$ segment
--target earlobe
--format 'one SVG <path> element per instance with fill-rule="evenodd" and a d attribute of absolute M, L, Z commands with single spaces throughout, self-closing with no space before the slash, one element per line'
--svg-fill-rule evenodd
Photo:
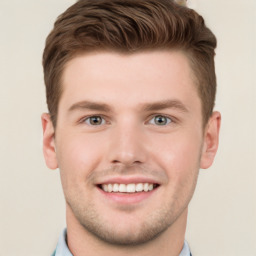
<path fill-rule="evenodd" d="M 45 113 L 41 115 L 41 117 L 43 132 L 43 151 L 46 164 L 50 169 L 54 169 L 58 168 L 57 157 L 56 158 L 55 146 L 55 142 L 54 133 L 55 133 L 53 125 L 49 114 Z"/>
<path fill-rule="evenodd" d="M 219 133 L 221 121 L 221 117 L 220 113 L 216 111 L 217 112 L 213 112 L 212 116 L 211 116 L 205 129 L 204 137 L 204 141 L 201 158 L 200 167 L 200 168 L 205 169 L 209 168 L 212 164 L 214 160 L 218 148 L 219 140 Z"/>

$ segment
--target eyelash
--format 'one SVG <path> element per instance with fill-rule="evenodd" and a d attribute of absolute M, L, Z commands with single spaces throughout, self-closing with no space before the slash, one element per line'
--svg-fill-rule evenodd
<path fill-rule="evenodd" d="M 162 126 L 166 126 L 174 122 L 172 117 L 167 116 L 167 115 L 156 114 L 152 116 L 151 117 L 148 123 L 153 124 L 151 125 Z M 155 124 L 150 123 L 153 119 L 155 123 L 156 119 L 155 121 L 156 118 L 158 117 L 162 118 L 167 119 L 167 123 L 165 124 L 160 124 L 158 125 L 154 123 Z"/>
<path fill-rule="evenodd" d="M 161 114 L 158 113 L 158 114 L 151 115 L 147 122 L 148 124 L 153 125 L 165 127 L 173 123 L 174 123 L 178 122 L 174 118 L 167 115 Z M 85 117 L 78 122 L 83 124 L 85 123 L 89 126 L 96 126 L 94 127 L 105 125 L 109 123 L 106 119 L 108 119 L 102 115 L 92 115 L 90 116 Z M 158 117 L 164 118 L 169 120 L 166 121 L 169 123 L 165 124 L 160 124 L 158 125 L 154 123 L 149 123 L 153 120 Z M 90 124 L 92 123 L 87 123 L 87 121 L 90 122 L 91 117 L 92 118 L 101 118 L 101 120 L 105 123 L 101 124 L 103 123 L 97 125 L 96 123 L 96 125 Z"/>
<path fill-rule="evenodd" d="M 80 120 L 82 121 L 78 122 L 83 124 L 84 123 L 85 123 L 89 126 L 100 126 L 103 124 L 95 125 L 87 123 L 85 122 L 88 121 L 90 122 L 90 119 L 93 118 L 101 118 L 102 121 L 104 121 L 106 122 L 102 125 L 105 125 L 107 122 L 105 117 L 101 115 L 90 115 L 92 116 L 88 116 Z"/>

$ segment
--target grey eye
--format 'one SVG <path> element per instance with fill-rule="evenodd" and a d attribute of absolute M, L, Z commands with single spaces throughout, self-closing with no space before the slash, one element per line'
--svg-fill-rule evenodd
<path fill-rule="evenodd" d="M 85 123 L 92 126 L 98 126 L 106 123 L 104 119 L 102 117 L 98 116 L 93 116 L 89 117 L 85 119 Z"/>
<path fill-rule="evenodd" d="M 154 117 L 150 120 L 150 122 L 148 123 L 160 126 L 163 126 L 168 124 L 172 122 L 173 121 L 169 118 L 165 116 L 159 115 Z"/>

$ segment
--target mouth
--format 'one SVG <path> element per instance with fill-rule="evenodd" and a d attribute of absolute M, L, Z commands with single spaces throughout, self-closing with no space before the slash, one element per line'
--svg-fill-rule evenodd
<path fill-rule="evenodd" d="M 131 194 L 135 194 L 143 192 L 150 192 L 160 186 L 158 185 L 160 184 L 150 183 L 132 183 L 128 184 L 112 183 L 107 183 L 105 184 L 99 184 L 98 187 L 102 190 L 107 193 L 118 193 Z"/>

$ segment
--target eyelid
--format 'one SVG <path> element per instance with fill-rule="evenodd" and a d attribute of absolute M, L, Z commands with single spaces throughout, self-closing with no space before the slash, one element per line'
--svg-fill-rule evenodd
<path fill-rule="evenodd" d="M 92 117 L 101 117 L 104 122 L 104 124 L 96 125 L 86 124 L 89 126 L 100 126 L 108 124 L 110 124 L 110 122 L 106 116 L 101 114 L 93 114 L 85 116 L 78 120 L 78 123 L 83 124 L 85 124 L 85 121 Z M 156 113 L 151 115 L 150 115 L 145 123 L 147 124 L 148 123 L 154 118 L 158 116 L 161 116 L 170 119 L 170 122 L 167 124 L 162 126 L 166 126 L 169 125 L 173 123 L 178 123 L 178 122 L 177 118 L 174 117 L 167 114 Z M 155 125 L 154 123 L 153 125 Z"/>
<path fill-rule="evenodd" d="M 98 126 L 106 125 L 108 123 L 107 119 L 104 115 L 98 114 L 91 114 L 93 115 L 89 115 L 82 118 L 78 121 L 78 123 L 85 124 L 92 127 L 95 126 L 95 127 Z M 104 123 L 102 124 L 97 125 L 93 125 L 89 123 L 86 123 L 86 120 L 88 120 L 93 117 L 100 117 Z"/>
<path fill-rule="evenodd" d="M 155 125 L 157 124 L 153 124 L 149 122 L 155 118 L 155 117 L 160 116 L 166 118 L 170 120 L 171 121 L 166 124 L 164 126 L 163 124 L 162 127 L 167 126 L 173 123 L 176 123 L 177 122 L 176 118 L 175 118 L 172 116 L 165 114 L 158 113 L 150 115 L 149 119 L 148 119 L 147 123 L 154 125 Z M 160 126 L 161 126 L 161 125 L 157 125 Z"/>

